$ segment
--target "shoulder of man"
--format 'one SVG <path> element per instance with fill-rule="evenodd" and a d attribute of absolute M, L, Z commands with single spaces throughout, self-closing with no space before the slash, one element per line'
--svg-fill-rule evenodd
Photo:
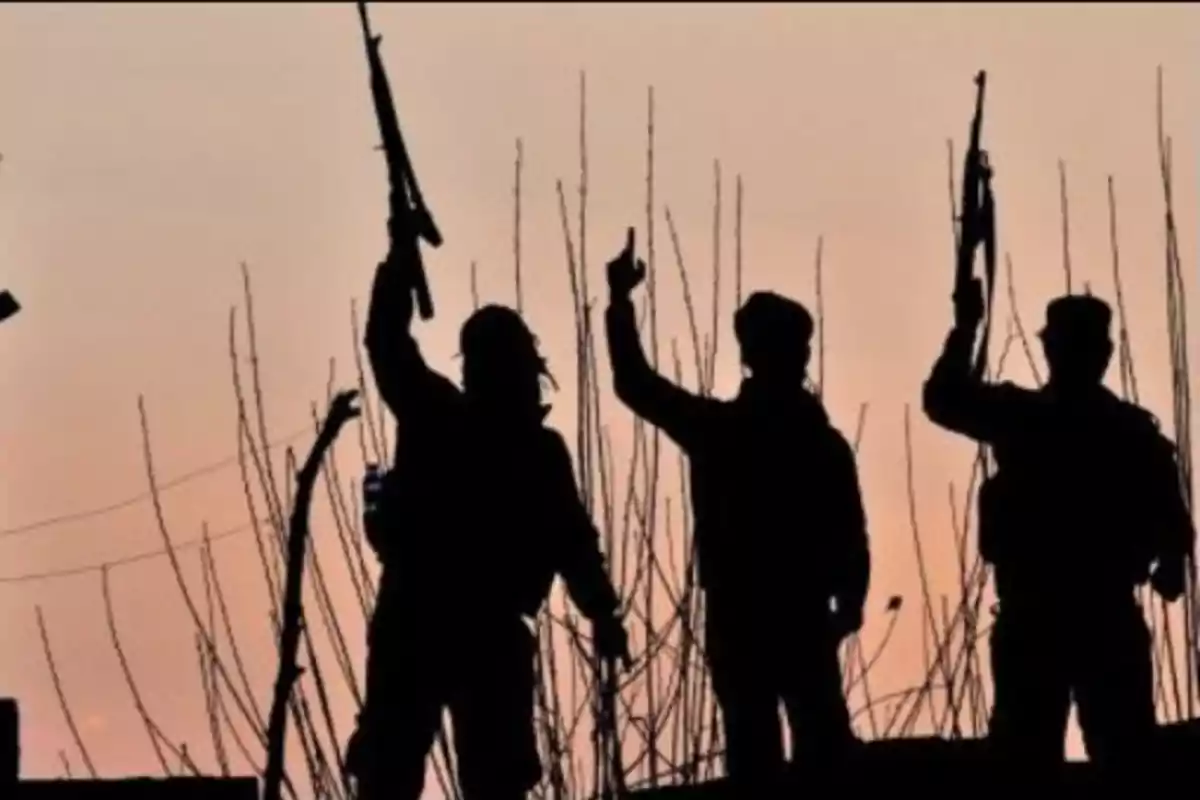
<path fill-rule="evenodd" d="M 567 515 L 567 526 L 572 528 L 584 518 L 579 515 L 585 514 L 580 485 L 576 476 L 576 466 L 566 440 L 560 432 L 547 426 L 540 430 L 536 449 L 538 453 L 538 464 L 535 468 L 536 478 L 544 490 L 543 501 L 556 510 L 554 514 L 563 513 Z"/>
<path fill-rule="evenodd" d="M 1134 403 L 1117 398 L 1115 406 L 1117 421 L 1122 431 L 1133 443 L 1142 445 L 1153 450 L 1157 455 L 1169 454 L 1172 459 L 1175 455 L 1175 443 L 1163 432 L 1160 420 L 1150 411 Z"/>
<path fill-rule="evenodd" d="M 839 480 L 849 472 L 857 472 L 857 459 L 854 447 L 846 436 L 831 421 L 819 427 L 818 434 L 818 450 L 820 457 L 830 469 L 825 473 L 829 480 Z"/>
<path fill-rule="evenodd" d="M 1117 398 L 1116 406 L 1124 417 L 1126 422 L 1132 428 L 1153 436 L 1161 436 L 1161 422 L 1151 411 L 1135 403 L 1123 399 Z"/>
<path fill-rule="evenodd" d="M 826 442 L 832 453 L 839 456 L 854 458 L 854 449 L 852 444 L 842 431 L 831 422 L 833 421 L 828 421 L 822 427 L 822 434 Z"/>
<path fill-rule="evenodd" d="M 548 424 L 543 422 L 536 430 L 536 440 L 539 446 L 549 451 L 566 451 L 567 447 L 565 439 L 557 429 Z"/>
<path fill-rule="evenodd" d="M 574 467 L 570 450 L 563 435 L 556 429 L 546 424 L 538 428 L 534 443 L 539 460 L 544 468 L 550 470 L 569 469 L 573 471 Z"/>
<path fill-rule="evenodd" d="M 1014 405 L 1027 404 L 1033 404 L 1041 401 L 1043 397 L 1041 390 L 1024 387 L 1010 381 L 1002 381 L 995 383 L 989 384 L 995 398 L 1001 403 L 1010 403 Z"/>
<path fill-rule="evenodd" d="M 1009 381 L 986 383 L 988 413 L 1000 427 L 998 434 L 1003 440 L 1026 429 L 1025 422 L 1050 406 L 1050 401 L 1043 388 L 1028 388 Z"/>

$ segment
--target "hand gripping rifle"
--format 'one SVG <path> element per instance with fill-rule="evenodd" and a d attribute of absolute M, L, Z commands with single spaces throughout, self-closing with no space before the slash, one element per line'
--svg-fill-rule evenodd
<path fill-rule="evenodd" d="M 992 172 L 987 154 L 980 146 L 986 76 L 985 71 L 980 71 L 975 78 L 977 89 L 975 109 L 970 131 L 969 143 L 964 159 L 954 295 L 956 302 L 973 278 L 975 252 L 981 244 L 984 249 L 984 277 L 986 284 L 986 314 L 980 349 L 973 367 L 973 376 L 979 379 L 986 367 L 995 272 L 995 234 L 994 201 L 991 185 Z"/>
<path fill-rule="evenodd" d="M 388 80 L 381 60 L 379 48 L 382 37 L 372 33 L 364 0 L 357 2 L 370 73 L 371 90 L 387 165 L 389 184 L 389 223 L 390 253 L 395 254 L 399 248 L 411 248 L 409 263 L 413 264 L 412 285 L 421 319 L 428 320 L 434 316 L 434 310 L 418 243 L 420 238 L 436 249 L 442 244 L 442 237 L 423 199 L 400 129 Z"/>

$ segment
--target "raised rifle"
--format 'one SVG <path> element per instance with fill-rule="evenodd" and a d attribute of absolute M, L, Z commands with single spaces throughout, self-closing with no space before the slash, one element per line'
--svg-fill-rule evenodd
<path fill-rule="evenodd" d="M 366 3 L 360 0 L 357 4 L 370 72 L 371 91 L 382 141 L 381 147 L 386 157 L 389 183 L 389 258 L 401 248 L 410 248 L 408 263 L 413 264 L 412 285 L 420 317 L 426 321 L 433 317 L 434 309 L 420 252 L 418 240 L 423 240 L 435 249 L 442 244 L 442 237 L 424 201 L 401 132 L 388 80 L 381 60 L 379 48 L 382 37 L 373 33 L 367 16 Z"/>
<path fill-rule="evenodd" d="M 975 254 L 981 244 L 984 249 L 985 313 L 979 350 L 972 365 L 971 374 L 975 381 L 982 380 L 987 364 L 995 273 L 995 235 L 994 198 L 991 185 L 992 171 L 987 153 L 980 146 L 987 72 L 981 71 L 976 76 L 976 102 L 964 162 L 955 274 L 954 296 L 956 303 L 973 279 Z M 977 463 L 983 476 L 979 491 L 978 506 L 980 553 L 989 564 L 996 558 L 997 539 L 1003 536 L 996 516 L 1007 504 L 1001 497 L 1006 490 L 999 475 L 988 468 L 987 445 L 980 442 L 977 454 Z"/>
<path fill-rule="evenodd" d="M 975 79 L 977 89 L 975 108 L 970 130 L 968 147 L 964 158 L 954 292 L 956 302 L 973 278 L 976 251 L 982 244 L 984 248 L 984 267 L 986 315 L 980 349 L 973 367 L 974 376 L 980 377 L 986 367 L 995 271 L 995 238 L 994 199 L 991 186 L 992 172 L 987 152 L 980 147 L 986 77 L 986 73 L 980 70 Z"/>

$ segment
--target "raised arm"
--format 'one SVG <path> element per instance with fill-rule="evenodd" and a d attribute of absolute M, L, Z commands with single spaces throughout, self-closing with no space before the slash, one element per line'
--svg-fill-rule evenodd
<path fill-rule="evenodd" d="M 615 394 L 636 415 L 658 427 L 685 449 L 695 441 L 712 406 L 712 401 L 693 394 L 660 375 L 649 362 L 641 343 L 630 293 L 645 277 L 645 265 L 634 256 L 634 232 L 630 227 L 624 249 L 608 266 L 610 300 L 605 319 L 608 349 Z"/>
<path fill-rule="evenodd" d="M 420 265 L 420 254 L 415 239 L 393 238 L 393 247 L 387 258 L 376 270 L 366 325 L 365 346 L 380 396 L 398 420 L 423 420 L 437 414 L 458 397 L 458 390 L 449 380 L 428 367 L 411 332 L 411 325 L 414 308 L 412 275 Z"/>
<path fill-rule="evenodd" d="M 379 49 L 381 40 L 370 28 L 365 3 L 359 2 L 358 10 L 369 68 L 372 99 L 387 166 L 389 190 L 388 201 L 389 253 L 377 270 L 368 313 L 365 344 L 380 395 L 396 417 L 406 425 L 420 425 L 459 394 L 453 384 L 428 368 L 410 331 L 416 292 L 420 299 L 422 316 L 428 320 L 433 314 L 420 249 L 421 239 L 437 248 L 443 240 L 424 203 L 400 129 L 392 94 Z"/>
<path fill-rule="evenodd" d="M 993 442 L 1003 421 L 1002 414 L 1004 387 L 987 384 L 974 375 L 972 359 L 977 328 L 982 317 L 983 307 L 982 289 L 978 280 L 974 279 L 964 298 L 956 303 L 955 325 L 947 337 L 943 349 L 923 387 L 923 408 L 929 419 L 939 426 L 979 441 Z"/>

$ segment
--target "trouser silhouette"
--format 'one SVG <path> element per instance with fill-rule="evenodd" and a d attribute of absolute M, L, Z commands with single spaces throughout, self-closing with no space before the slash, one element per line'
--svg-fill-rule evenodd
<path fill-rule="evenodd" d="M 540 780 L 541 770 L 533 721 L 536 641 L 518 618 L 476 633 L 435 631 L 428 625 L 413 625 L 401 630 L 373 629 L 368 660 L 366 698 L 346 767 L 357 780 L 359 800 L 418 800 L 423 790 L 428 756 L 441 726 L 443 709 L 449 709 L 459 781 L 465 800 L 521 800 Z"/>
<path fill-rule="evenodd" d="M 1099 765 L 1118 768 L 1140 763 L 1149 753 L 1156 726 L 1153 692 L 1151 640 L 1140 609 L 1132 599 L 1078 606 L 1078 612 L 1048 613 L 1045 607 L 1021 609 L 1002 600 L 991 638 L 991 658 L 995 695 L 989 737 L 1001 758 L 1019 759 L 1024 765 L 1050 767 L 1062 763 L 1065 757 L 1065 735 L 1072 697 L 1077 705 L 1078 717 L 1089 759 Z"/>
<path fill-rule="evenodd" d="M 786 767 L 778 706 L 782 702 L 792 739 L 792 759 L 809 764 L 828 765 L 855 741 L 842 688 L 838 650 L 839 640 L 818 611 L 794 615 L 770 614 L 772 624 L 763 619 L 763 611 L 754 612 L 719 598 L 715 603 L 710 596 L 707 604 L 706 653 L 714 690 L 723 718 L 726 772 L 733 782 L 758 786 L 779 779 Z"/>

